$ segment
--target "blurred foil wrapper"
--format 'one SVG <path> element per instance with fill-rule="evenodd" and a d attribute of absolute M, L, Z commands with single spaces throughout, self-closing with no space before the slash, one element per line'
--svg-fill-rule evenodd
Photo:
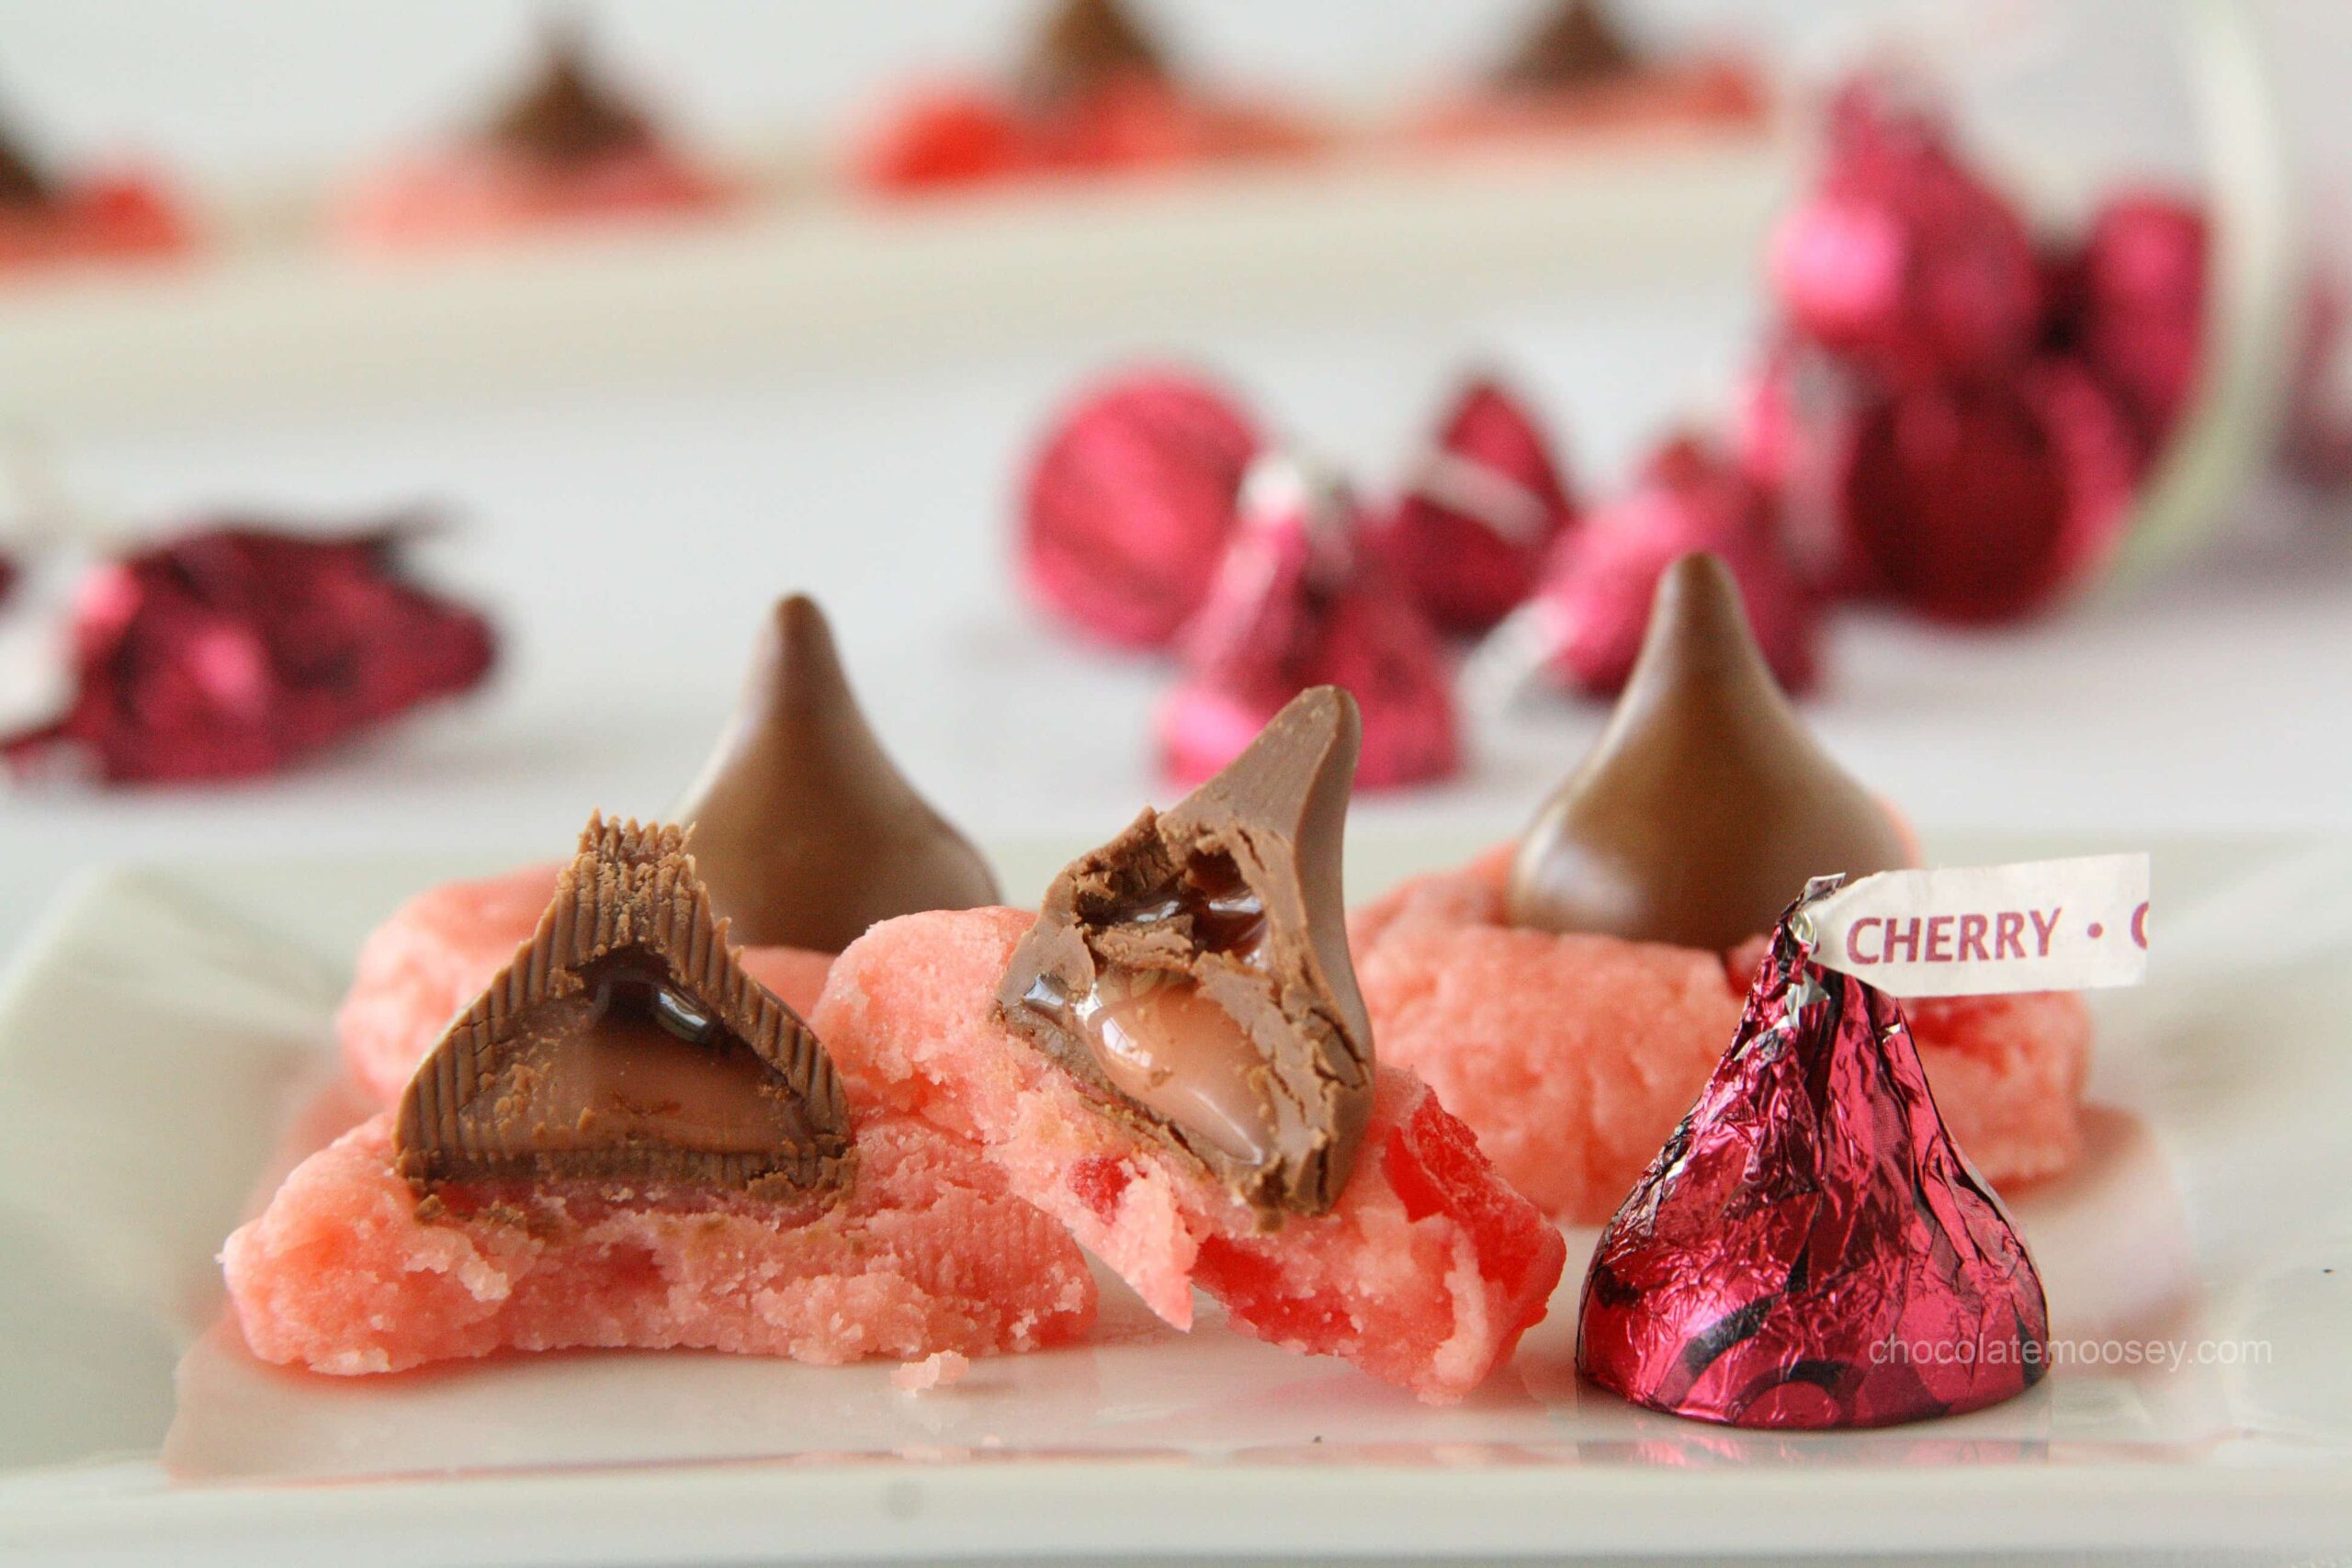
<path fill-rule="evenodd" d="M 407 575 L 400 556 L 423 525 L 407 518 L 345 537 L 320 537 L 248 521 L 214 524 L 89 568 L 74 589 L 62 656 L 70 667 L 70 700 L 61 716 L 0 739 L 0 761 L 19 780 L 74 776 L 112 784 L 197 783 L 266 775 L 424 702 L 469 690 L 485 679 L 494 660 L 496 636 L 482 615 L 428 592 Z"/>
<path fill-rule="evenodd" d="M 1809 1429 L 1876 1427 L 1978 1409 L 2012 1397 L 2036 1383 L 2049 1364 L 2047 1313 L 2041 1280 L 2010 1219 L 1956 1150 L 1940 1122 L 1899 1003 L 1871 986 L 1814 964 L 1804 904 L 1838 885 L 1822 877 L 1782 917 L 1755 981 L 1733 1048 L 1600 1237 L 1584 1288 L 1577 1362 L 1587 1377 L 1637 1404 L 1682 1416 L 1747 1427 Z"/>

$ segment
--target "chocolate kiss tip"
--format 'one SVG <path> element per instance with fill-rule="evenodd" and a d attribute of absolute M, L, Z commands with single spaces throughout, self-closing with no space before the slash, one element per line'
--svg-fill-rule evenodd
<path fill-rule="evenodd" d="M 1544 806 L 1521 842 L 1507 894 L 1511 923 L 1555 931 L 1584 931 L 1721 951 L 1765 932 L 1811 876 L 1838 871 L 1855 876 L 1906 864 L 1908 852 L 1890 814 L 1821 749 L 1777 686 L 1747 625 L 1736 581 L 1719 557 L 1701 552 L 1678 558 L 1661 577 L 1640 655 L 1609 726 L 1587 760 Z"/>
<path fill-rule="evenodd" d="M 976 848 L 924 801 L 898 770 L 866 724 L 847 681 L 827 618 L 812 599 L 797 593 L 779 602 L 763 634 L 741 706 L 697 783 L 672 815 L 692 827 L 695 864 L 738 943 L 838 952 L 876 921 L 922 911 L 993 904 L 1000 899 L 993 874 Z"/>
<path fill-rule="evenodd" d="M 1362 716 L 1354 697 L 1341 687 L 1324 684 L 1303 691 L 1282 708 L 1235 759 L 1170 810 L 1170 818 L 1182 818 L 1215 801 L 1245 807 L 1253 816 L 1285 818 L 1284 827 L 1299 837 L 1318 827 L 1337 828 L 1344 816 L 1362 745 Z"/>

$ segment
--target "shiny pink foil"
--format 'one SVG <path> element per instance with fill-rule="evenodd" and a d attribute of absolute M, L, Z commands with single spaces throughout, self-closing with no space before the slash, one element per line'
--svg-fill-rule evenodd
<path fill-rule="evenodd" d="M 2129 519 L 2142 447 L 2128 421 L 2099 380 L 2072 360 L 2052 357 L 2001 385 L 1929 387 L 1860 402 L 1841 411 L 1828 445 L 1832 468 L 1823 496 L 1845 555 L 1842 580 L 1935 618 L 1962 623 L 1996 622 L 2028 615 L 2093 577 L 2110 558 Z"/>
<path fill-rule="evenodd" d="M 1611 695 L 1623 688 L 1640 649 L 1658 579 L 1671 562 L 1692 551 L 1713 551 L 1731 568 L 1758 643 L 1781 686 L 1793 694 L 1809 690 L 1817 682 L 1817 603 L 1790 558 L 1780 535 L 1772 496 L 1736 464 L 1693 437 L 1671 439 L 1650 457 L 1629 494 L 1589 514 L 1564 544 L 1538 592 L 1554 625 L 1552 670 L 1563 682 L 1596 695 Z"/>
<path fill-rule="evenodd" d="M 110 783 L 187 783 L 265 775 L 420 704 L 474 687 L 494 660 L 495 635 L 481 615 L 424 590 L 401 571 L 399 547 L 415 530 L 398 525 L 347 537 L 311 537 L 270 527 L 237 524 L 204 528 L 94 569 L 80 585 L 72 628 L 75 696 L 64 716 L 34 731 L 0 738 L 0 758 L 16 773 L 46 773 L 58 765 Z"/>
<path fill-rule="evenodd" d="M 1145 649 L 1167 647 L 1204 601 L 1234 526 L 1237 493 L 1260 440 L 1248 416 L 1237 403 L 1194 375 L 1151 367 L 1121 375 L 1090 391 L 1064 412 L 1050 429 L 1028 472 L 1022 504 L 1017 545 L 1021 575 L 1033 598 L 1065 623 L 1106 643 Z"/>
<path fill-rule="evenodd" d="M 1343 486 L 1285 457 L 1272 457 L 1254 468 L 1243 501 L 1241 526 L 1198 620 L 1187 635 L 1185 673 L 1159 713 L 1157 729 L 1164 772 L 1177 784 L 1193 785 L 1226 766 L 1290 698 L 1310 686 L 1330 682 L 1350 690 L 1362 710 L 1363 747 L 1355 781 L 1360 790 L 1394 787 L 1445 778 L 1461 766 L 1454 706 L 1443 652 L 1433 631 L 1363 539 L 1361 515 Z"/>
<path fill-rule="evenodd" d="M 1773 291 L 1794 327 L 1805 338 L 1883 383 L 1904 387 L 1953 376 L 1994 376 L 2024 360 L 2035 343 L 2041 321 L 2042 279 L 2027 229 L 2010 202 L 1964 164 L 1949 143 L 1941 125 L 1924 111 L 1892 105 L 1879 85 L 1862 82 L 1843 92 L 1831 115 L 1827 157 L 1812 193 L 1781 221 L 1771 241 L 1767 268 Z"/>
<path fill-rule="evenodd" d="M 1584 1286 L 1577 1358 L 1584 1375 L 1637 1404 L 1682 1416 L 1748 1427 L 1811 1429 L 1876 1427 L 1978 1409 L 2023 1393 L 2048 1369 L 2048 1316 L 2041 1280 L 2011 1221 L 1952 1145 L 1937 1111 L 1899 1003 L 1862 982 L 1812 964 L 1797 904 L 1778 926 L 1730 1052 L 1601 1236 Z"/>
<path fill-rule="evenodd" d="M 2153 449 L 2160 449 L 2173 433 L 2196 389 L 2201 363 L 2209 241 L 2205 214 L 2196 205 L 2158 191 L 2127 191 L 2109 197 L 2098 209 L 2075 265 L 2075 288 L 2069 313 L 2080 351 L 2120 397 Z"/>
<path fill-rule="evenodd" d="M 1545 434 L 1521 400 L 1491 378 L 1480 377 L 1465 385 L 1450 409 L 1427 453 L 1418 463 L 1385 531 L 1385 545 L 1403 585 L 1436 626 L 1448 632 L 1475 635 L 1489 628 L 1532 592 L 1551 549 L 1573 519 L 1573 508 Z"/>

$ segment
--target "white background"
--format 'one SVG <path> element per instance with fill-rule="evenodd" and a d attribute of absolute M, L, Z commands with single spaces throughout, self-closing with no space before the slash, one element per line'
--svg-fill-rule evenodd
<path fill-rule="evenodd" d="M 777 592 L 806 587 L 831 607 L 869 710 L 910 773 L 953 815 L 981 833 L 1116 825 L 1154 785 L 1146 739 L 1164 669 L 1073 650 L 1020 608 L 1006 569 L 1007 502 L 1023 451 L 1052 401 L 1105 360 L 1167 347 L 1223 368 L 1291 434 L 1382 486 L 1461 366 L 1482 357 L 1506 364 L 1555 418 L 1586 488 L 1606 490 L 1630 455 L 1677 420 L 1718 409 L 1758 325 L 1749 254 L 1696 257 L 1645 287 L 1450 286 L 1379 313 L 1236 298 L 933 352 L 907 340 L 690 377 L 577 383 L 554 393 L 459 385 L 293 411 L 226 406 L 201 416 L 87 416 L 43 432 L 75 503 L 110 517 L 169 521 L 226 504 L 335 517 L 422 497 L 450 505 L 462 525 L 430 564 L 499 613 L 511 653 L 496 689 L 278 780 L 214 792 L 0 797 L 0 952 L 12 946 L 62 877 L 102 858 L 467 845 L 552 853 L 592 807 L 656 813 L 688 779 L 727 708 L 757 615 Z M 2352 574 L 2341 516 L 2318 525 L 2264 502 L 2233 544 L 2162 583 L 2026 629 L 1973 637 L 1852 615 L 1838 623 L 1817 723 L 1852 768 L 1925 823 L 2069 828 L 2107 848 L 2154 828 L 2352 827 Z M 0 0 L 0 85 L 16 114 L 74 150 L 166 146 L 208 194 L 314 178 L 466 108 L 514 56 L 533 9 L 520 4 Z M 1657 6 L 1639 13 L 1654 30 L 1758 31 L 1807 62 L 1851 46 L 1859 19 L 1894 17 L 1917 48 L 1968 65 L 1973 100 L 2009 104 L 1998 140 L 2041 151 L 2092 186 L 2122 170 L 2180 167 L 2191 143 L 2161 5 L 1808 6 Z M 636 75 L 672 89 L 701 134 L 731 150 L 837 123 L 873 83 L 924 62 L 999 54 L 1012 0 L 873 6 L 646 1 L 596 7 Z M 1363 108 L 1476 62 L 1519 6 L 1385 0 L 1214 1 L 1165 7 L 1198 55 Z M 1559 702 L 1476 737 L 1474 768 L 1458 784 L 1364 805 L 1370 816 L 1512 830 L 1598 730 L 1600 709 Z M 2352 6 L 2270 5 L 2302 144 L 2324 175 L 2343 112 L 2323 84 Z"/>

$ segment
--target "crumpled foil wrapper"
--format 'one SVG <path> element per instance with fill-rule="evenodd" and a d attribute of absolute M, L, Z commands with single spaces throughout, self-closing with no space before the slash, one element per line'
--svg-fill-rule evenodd
<path fill-rule="evenodd" d="M 1334 476 L 1277 454 L 1253 468 L 1241 509 L 1244 520 L 1208 604 L 1188 634 L 1184 677 L 1159 710 L 1157 728 L 1163 770 L 1176 784 L 1193 785 L 1225 767 L 1284 705 L 1309 686 L 1336 683 L 1356 697 L 1363 727 L 1356 787 L 1375 790 L 1442 779 L 1459 770 L 1461 759 L 1452 685 L 1439 638 L 1365 541 L 1357 503 Z"/>
<path fill-rule="evenodd" d="M 72 704 L 54 722 L 0 739 L 0 759 L 18 777 L 82 776 L 110 784 L 213 782 L 268 774 L 420 704 L 475 687 L 492 666 L 496 637 L 482 615 L 426 591 L 402 574 L 399 549 L 418 529 L 400 523 L 354 536 L 323 538 L 244 523 L 212 525 L 93 568 L 81 582 L 71 618 Z"/>
<path fill-rule="evenodd" d="M 1451 405 L 1430 446 L 1414 467 L 1385 532 L 1384 544 L 1398 578 L 1434 625 L 1448 632 L 1473 635 L 1487 631 L 1531 594 L 1556 542 L 1574 520 L 1574 509 L 1545 433 L 1520 398 L 1488 376 L 1467 382 Z"/>
<path fill-rule="evenodd" d="M 1583 1374 L 1636 1404 L 1682 1416 L 1747 1427 L 1811 1429 L 1876 1427 L 1974 1410 L 2017 1395 L 2036 1383 L 2049 1364 L 2047 1308 L 2040 1278 L 2012 1222 L 1950 1141 L 1898 1002 L 1867 984 L 1815 964 L 1805 902 L 1839 884 L 1818 878 L 1778 924 L 1730 1051 L 1600 1237 L 1584 1287 L 1576 1355 Z"/>
<path fill-rule="evenodd" d="M 1151 368 L 1122 374 L 1079 399 L 1050 429 L 1028 472 L 1021 510 L 1017 547 L 1022 578 L 1035 601 L 1068 626 L 1112 645 L 1140 649 L 1167 648 L 1206 599 L 1235 526 L 1237 494 L 1261 439 L 1238 404 L 1199 378 L 1181 371 Z"/>

